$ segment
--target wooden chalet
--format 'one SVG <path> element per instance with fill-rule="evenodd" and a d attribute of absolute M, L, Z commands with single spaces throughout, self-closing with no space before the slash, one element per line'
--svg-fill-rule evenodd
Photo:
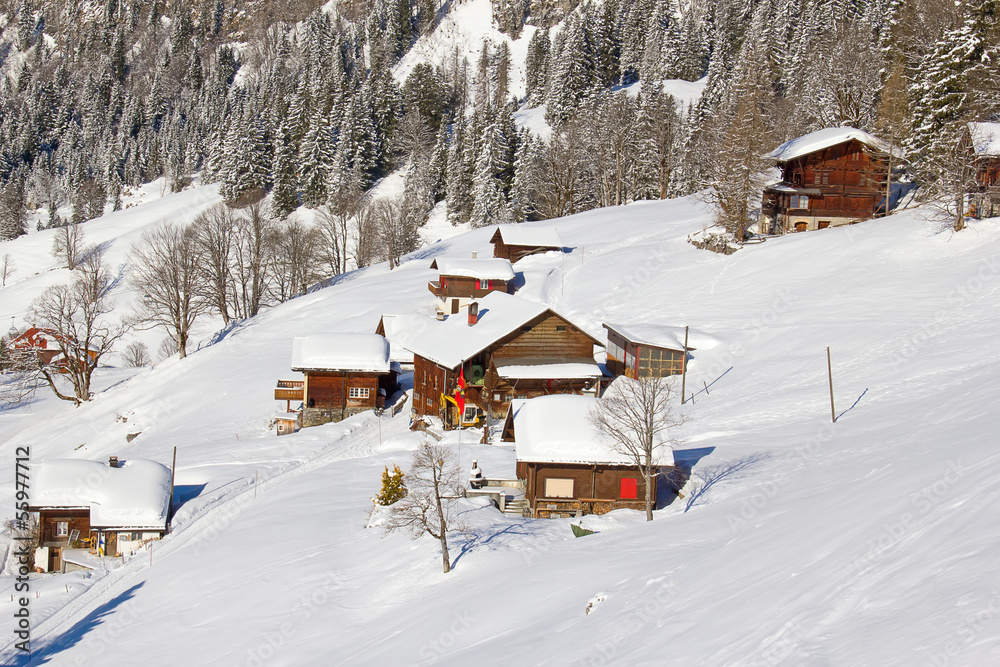
<path fill-rule="evenodd" d="M 299 395 L 303 404 L 301 426 L 306 427 L 338 421 L 363 411 L 384 407 L 386 398 L 395 391 L 399 366 L 390 362 L 388 341 L 382 336 L 375 334 L 333 333 L 294 338 L 291 369 L 304 374 Z M 292 390 L 279 386 L 290 381 L 280 381 L 275 393 L 276 400 L 286 400 Z"/>
<path fill-rule="evenodd" d="M 411 316 L 410 337 L 401 343 L 414 353 L 414 413 L 419 416 L 427 415 L 440 417 L 446 428 L 457 427 L 460 417 L 463 425 L 476 425 L 488 409 L 493 416 L 502 417 L 512 399 L 563 393 L 596 393 L 604 373 L 594 358 L 594 346 L 604 346 L 600 341 L 566 318 L 546 306 L 494 291 L 469 307 L 469 314 L 439 320 L 424 316 Z M 460 376 L 466 381 L 464 412 L 459 416 L 458 402 L 454 397 Z"/>
<path fill-rule="evenodd" d="M 606 367 L 609 374 L 614 377 L 626 376 L 631 378 L 654 377 L 666 377 L 683 373 L 686 360 L 686 350 L 695 349 L 684 344 L 685 334 L 684 328 L 647 324 L 638 324 L 624 325 L 605 323 L 604 327 L 608 332 L 607 358 Z"/>
<path fill-rule="evenodd" d="M 962 140 L 966 148 L 972 155 L 975 169 L 975 184 L 971 189 L 971 197 L 969 215 L 982 218 L 1000 215 L 1000 123 L 977 122 L 969 123 Z"/>
<path fill-rule="evenodd" d="M 155 461 L 143 460 L 118 461 L 117 457 L 111 457 L 108 465 L 97 461 L 70 459 L 48 461 L 33 469 L 31 497 L 29 511 L 38 513 L 39 527 L 39 546 L 35 556 L 36 568 L 45 571 L 89 568 L 94 556 L 116 556 L 137 549 L 147 542 L 162 537 L 167 531 L 173 489 L 171 469 Z"/>
<path fill-rule="evenodd" d="M 589 416 L 600 400 L 593 397 L 564 395 L 540 397 L 511 403 L 504 425 L 503 440 L 515 444 L 517 477 L 525 483 L 525 496 L 531 516 L 536 518 L 578 516 L 584 514 L 602 514 L 615 509 L 645 509 L 645 486 L 639 467 L 628 457 L 615 451 L 610 439 L 591 423 Z M 674 464 L 672 451 L 668 446 L 658 449 L 659 463 L 663 468 L 672 468 Z M 651 491 L 655 507 L 656 487 Z"/>
<path fill-rule="evenodd" d="M 437 311 L 449 314 L 456 314 L 474 299 L 479 299 L 493 292 L 507 293 L 512 291 L 512 282 L 515 277 L 511 262 L 505 259 L 474 259 L 438 258 L 433 261 L 430 268 L 439 271 L 439 280 L 429 282 L 428 287 L 438 300 Z"/>
<path fill-rule="evenodd" d="M 563 246 L 557 231 L 553 228 L 541 228 L 534 225 L 517 224 L 499 225 L 490 242 L 494 245 L 494 257 L 508 260 L 513 264 L 525 256 L 552 251 L 562 251 Z"/>
<path fill-rule="evenodd" d="M 63 352 L 63 343 L 68 351 L 78 350 L 82 346 L 71 338 L 67 338 L 55 330 L 31 327 L 10 340 L 8 344 L 11 349 L 35 353 L 41 365 L 45 366 L 68 367 L 69 361 Z M 98 352 L 94 350 L 87 350 L 87 354 L 91 362 L 96 358 Z M 82 359 L 82 350 L 80 354 Z"/>
<path fill-rule="evenodd" d="M 885 196 L 889 146 L 883 141 L 863 131 L 847 127 L 825 129 L 788 141 L 764 157 L 774 160 L 781 173 L 781 181 L 764 188 L 759 226 L 760 233 L 773 234 L 814 230 L 851 224 L 874 217 L 877 212 L 885 213 Z"/>

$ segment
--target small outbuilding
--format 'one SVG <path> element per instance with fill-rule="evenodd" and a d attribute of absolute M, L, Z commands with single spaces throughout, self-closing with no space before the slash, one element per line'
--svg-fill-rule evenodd
<path fill-rule="evenodd" d="M 379 334 L 331 333 L 294 338 L 293 343 L 291 370 L 304 373 L 302 395 L 303 399 L 302 426 L 306 427 L 339 421 L 355 414 L 384 406 L 386 397 L 395 392 L 399 365 L 391 363 L 389 342 Z"/>
<path fill-rule="evenodd" d="M 439 270 L 439 280 L 428 283 L 428 289 L 438 298 L 437 311 L 445 313 L 456 314 L 473 300 L 481 298 L 492 292 L 510 293 L 515 274 L 510 261 L 503 259 L 478 259 L 438 258 L 433 261 L 429 268 Z"/>
<path fill-rule="evenodd" d="M 114 556 L 126 553 L 151 540 L 159 539 L 166 533 L 171 509 L 172 477 L 170 469 L 158 462 L 147 460 L 120 461 L 112 456 L 108 464 L 89 460 L 64 459 L 47 461 L 33 469 L 30 511 L 39 513 L 39 548 L 35 555 L 36 568 L 46 571 L 65 571 L 68 563 L 87 560 L 66 553 L 78 550 L 84 554 L 94 551 L 100 556 Z"/>
<path fill-rule="evenodd" d="M 490 242 L 494 245 L 494 257 L 508 260 L 513 264 L 525 256 L 552 251 L 561 251 L 563 247 L 559 235 L 554 228 L 521 223 L 517 224 L 499 225 Z"/>
<path fill-rule="evenodd" d="M 515 444 L 517 477 L 525 483 L 525 497 L 533 517 L 578 516 L 584 514 L 601 514 L 618 508 L 645 509 L 645 487 L 641 472 L 634 460 L 616 451 L 612 440 L 593 425 L 589 416 L 601 399 L 579 395 L 553 395 L 512 402 L 507 414 L 503 431 L 503 440 Z M 657 464 L 666 469 L 675 465 L 671 448 L 665 446 L 657 449 Z M 656 500 L 656 487 L 652 491 L 654 504 Z"/>
<path fill-rule="evenodd" d="M 687 351 L 695 349 L 689 346 L 685 348 L 685 328 L 643 323 L 624 325 L 608 323 L 603 323 L 608 332 L 607 358 L 606 365 L 609 374 L 615 377 L 625 376 L 631 378 L 654 377 L 666 377 L 683 373 L 686 361 Z"/>

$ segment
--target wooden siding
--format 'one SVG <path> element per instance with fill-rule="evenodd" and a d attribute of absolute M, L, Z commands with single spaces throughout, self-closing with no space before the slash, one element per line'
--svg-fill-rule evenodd
<path fill-rule="evenodd" d="M 506 244 L 501 240 L 498 239 L 494 241 L 494 257 L 509 260 L 512 264 L 524 257 L 549 251 L 556 250 L 556 248 L 538 246 Z"/>
<path fill-rule="evenodd" d="M 51 546 L 68 547 L 68 536 L 56 536 L 58 522 L 69 522 L 68 531 L 79 530 L 79 540 L 89 540 L 91 531 L 89 509 L 48 509 L 39 511 L 40 546 Z"/>
<path fill-rule="evenodd" d="M 480 402 L 481 386 L 471 384 L 470 368 L 475 364 L 489 370 L 494 358 L 520 358 L 537 359 L 546 363 L 557 363 L 593 357 L 594 339 L 558 315 L 547 311 L 517 330 L 498 340 L 464 364 L 465 376 L 469 384 L 465 397 L 467 405 L 475 405 Z M 458 423 L 455 407 L 448 402 L 442 411 L 441 393 L 453 396 L 461 368 L 446 369 L 415 353 L 414 358 L 414 414 L 440 416 L 448 426 Z M 501 395 L 501 400 L 494 405 L 496 415 L 505 411 L 511 399 L 518 396 L 531 397 L 555 393 L 581 393 L 591 381 L 587 380 L 532 379 L 519 381 L 515 383 L 501 382 L 495 391 Z"/>
<path fill-rule="evenodd" d="M 450 298 L 480 298 L 494 291 L 509 293 L 509 288 L 507 282 L 502 280 L 480 281 L 473 278 L 454 276 L 441 276 L 439 281 L 428 282 L 428 289 L 436 296 L 443 299 Z"/>
<path fill-rule="evenodd" d="M 838 220 L 863 220 L 873 217 L 885 194 L 887 158 L 871 151 L 856 139 L 842 144 L 811 153 L 778 165 L 782 170 L 782 183 L 804 189 L 802 195 L 809 198 L 806 206 L 798 206 L 797 194 L 765 190 L 762 205 L 764 214 L 778 220 L 780 231 L 791 231 L 795 229 L 792 218 L 799 216 L 829 219 L 816 224 L 826 226 Z"/>
<path fill-rule="evenodd" d="M 306 406 L 311 408 L 334 409 L 349 407 L 364 407 L 375 408 L 379 379 L 379 375 L 371 373 L 354 373 L 306 371 L 307 381 L 304 399 Z M 350 388 L 367 388 L 370 395 L 366 398 L 350 398 L 349 393 Z"/>
<path fill-rule="evenodd" d="M 584 500 L 595 513 L 623 507 L 645 507 L 645 485 L 638 467 L 632 466 L 622 466 L 544 463 L 525 461 L 517 461 L 517 475 L 526 482 L 525 496 L 532 510 L 533 516 L 543 517 L 569 513 L 576 509 L 586 512 L 589 508 L 579 504 Z M 545 496 L 545 482 L 549 479 L 573 479 L 573 493 L 571 498 L 557 497 L 549 498 Z M 625 478 L 636 479 L 636 498 L 620 498 L 621 482 Z M 654 485 L 653 492 L 654 507 L 656 500 L 656 489 Z"/>

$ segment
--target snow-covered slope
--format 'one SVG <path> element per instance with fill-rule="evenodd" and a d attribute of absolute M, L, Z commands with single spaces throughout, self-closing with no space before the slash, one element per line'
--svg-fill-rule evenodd
<path fill-rule="evenodd" d="M 469 500 L 470 536 L 454 539 L 452 573 L 441 575 L 437 544 L 365 527 L 383 465 L 406 464 L 420 437 L 407 431 L 407 417 L 365 415 L 277 439 L 268 428 L 275 379 L 290 377 L 291 338 L 320 332 L 372 332 L 381 313 L 432 312 L 429 263 L 434 256 L 488 256 L 490 229 L 475 230 L 426 247 L 391 273 L 384 264 L 341 276 L 325 288 L 268 311 L 189 356 L 140 371 L 105 370 L 97 400 L 76 410 L 43 396 L 26 408 L 0 411 L 8 467 L 16 446 L 30 444 L 34 458 L 145 458 L 166 462 L 178 446 L 178 494 L 183 500 L 169 536 L 109 573 L 39 577 L 33 607 L 35 664 L 70 665 L 141 658 L 147 665 L 205 664 L 704 664 L 708 665 L 995 664 L 1000 660 L 1000 569 L 996 529 L 1000 463 L 995 444 L 1000 367 L 994 339 L 1000 327 L 1000 219 L 977 222 L 958 235 L 916 211 L 862 224 L 770 240 L 727 257 L 696 249 L 684 240 L 710 219 L 701 202 L 686 199 L 628 205 L 535 224 L 556 229 L 570 253 L 533 256 L 518 262 L 522 297 L 549 304 L 597 335 L 603 322 L 690 325 L 718 343 L 696 351 L 688 380 L 687 417 L 675 457 L 694 466 L 686 498 L 658 511 L 651 525 L 636 511 L 583 519 L 597 534 L 574 540 L 567 521 L 516 519 Z M 452 433 L 444 441 L 491 476 L 513 475 L 513 453 L 508 446 L 477 445 Z M 153 218 L 140 207 L 120 214 L 119 239 L 133 235 Z M 0 291 L 2 310 L 18 313 L 28 292 L 17 285 Z M 838 422 L 831 425 L 826 368 L 826 346 L 831 348 Z M 19 253 L 44 255 L 40 233 L 20 241 Z M 12 578 L 3 577 L 0 610 L 10 620 Z M 216 197 L 210 189 L 178 194 L 197 206 Z M 0 504 L 13 505 L 12 473 L 0 488 Z"/>

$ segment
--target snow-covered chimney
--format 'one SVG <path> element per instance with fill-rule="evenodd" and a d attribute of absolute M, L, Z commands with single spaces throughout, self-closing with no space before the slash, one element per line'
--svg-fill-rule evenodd
<path fill-rule="evenodd" d="M 118 468 L 119 466 L 119 461 L 117 456 L 110 456 L 109 459 L 109 467 L 114 468 Z"/>
<path fill-rule="evenodd" d="M 479 309 L 477 301 L 471 301 L 468 307 L 468 326 L 474 326 L 478 321 L 478 314 Z"/>
<path fill-rule="evenodd" d="M 473 251 L 472 254 L 472 259 L 477 259 L 477 251 Z"/>

